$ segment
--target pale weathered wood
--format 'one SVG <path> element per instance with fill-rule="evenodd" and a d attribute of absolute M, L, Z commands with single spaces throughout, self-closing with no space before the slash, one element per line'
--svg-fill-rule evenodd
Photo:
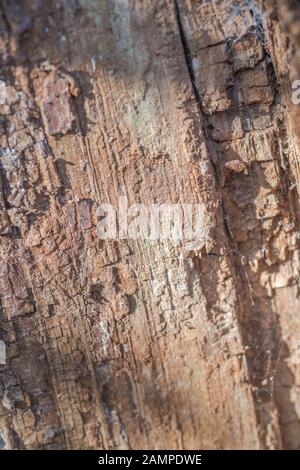
<path fill-rule="evenodd" d="M 0 442 L 3 448 L 96 449 L 158 448 L 259 449 L 299 448 L 299 361 L 300 335 L 298 281 L 299 263 L 299 132 L 296 127 L 299 109 L 291 103 L 291 82 L 297 78 L 297 32 L 293 21 L 298 9 L 287 1 L 114 0 L 2 1 L 0 21 L 1 82 L 0 291 L 1 298 L 0 337 Z M 200 203 L 206 214 L 202 240 L 197 249 L 167 240 L 100 240 L 96 234 L 98 204 L 115 203 L 126 194 L 129 203 Z"/>

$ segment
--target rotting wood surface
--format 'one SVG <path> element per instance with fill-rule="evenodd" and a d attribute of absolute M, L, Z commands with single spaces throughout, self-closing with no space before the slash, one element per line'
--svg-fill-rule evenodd
<path fill-rule="evenodd" d="M 300 108 L 291 103 L 292 82 L 300 77 L 299 51 L 300 35 L 299 7 L 293 1 L 256 0 L 101 0 L 0 1 L 0 171 L 0 375 L 0 444 L 2 448 L 25 449 L 154 449 L 263 449 L 300 448 L 300 329 L 299 270 Z M 207 219 L 197 250 L 169 240 L 100 240 L 96 233 L 98 205 L 104 203 L 116 204 L 125 193 L 129 204 L 201 204 Z"/>

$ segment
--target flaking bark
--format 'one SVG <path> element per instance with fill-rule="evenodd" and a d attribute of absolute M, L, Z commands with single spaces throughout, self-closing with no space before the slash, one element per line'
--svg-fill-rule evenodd
<path fill-rule="evenodd" d="M 299 108 L 291 102 L 292 81 L 299 78 L 299 7 L 290 1 L 113 0 L 1 1 L 0 17 L 0 171 L 0 399 L 0 443 L 3 448 L 24 449 L 109 449 L 148 448 L 263 449 L 300 448 L 299 393 L 300 378 L 299 265 Z M 209 222 L 204 229 L 204 242 L 196 251 L 168 240 L 99 240 L 96 233 L 98 204 L 109 202 L 115 204 L 122 193 L 132 203 L 154 204 L 179 203 L 201 204 Z"/>

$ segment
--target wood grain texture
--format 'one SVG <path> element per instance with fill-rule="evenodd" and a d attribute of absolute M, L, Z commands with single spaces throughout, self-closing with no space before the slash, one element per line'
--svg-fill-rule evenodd
<path fill-rule="evenodd" d="M 291 19 L 298 9 L 288 1 L 198 0 L 21 0 L 14 2 L 2 0 L 0 14 L 0 154 L 0 299 L 0 442 L 4 448 L 23 449 L 194 449 L 275 449 L 300 447 L 299 368 L 300 361 L 299 282 L 299 109 L 291 104 L 291 83 L 297 76 L 299 35 Z M 117 205 L 119 196 L 126 196 L 129 204 L 197 203 L 203 207 L 209 223 L 203 228 L 205 241 L 196 251 L 169 240 L 100 240 L 97 236 L 97 208 L 102 202 Z"/>

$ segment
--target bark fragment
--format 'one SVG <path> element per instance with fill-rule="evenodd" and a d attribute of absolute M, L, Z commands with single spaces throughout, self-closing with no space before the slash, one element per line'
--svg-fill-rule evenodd
<path fill-rule="evenodd" d="M 79 89 L 75 84 L 74 79 L 69 75 L 67 75 L 54 69 L 49 72 L 44 79 L 43 84 L 41 100 L 41 111 L 47 134 L 50 135 L 64 135 L 71 131 L 75 120 L 75 116 L 72 101 L 72 97 L 79 97 Z"/>

